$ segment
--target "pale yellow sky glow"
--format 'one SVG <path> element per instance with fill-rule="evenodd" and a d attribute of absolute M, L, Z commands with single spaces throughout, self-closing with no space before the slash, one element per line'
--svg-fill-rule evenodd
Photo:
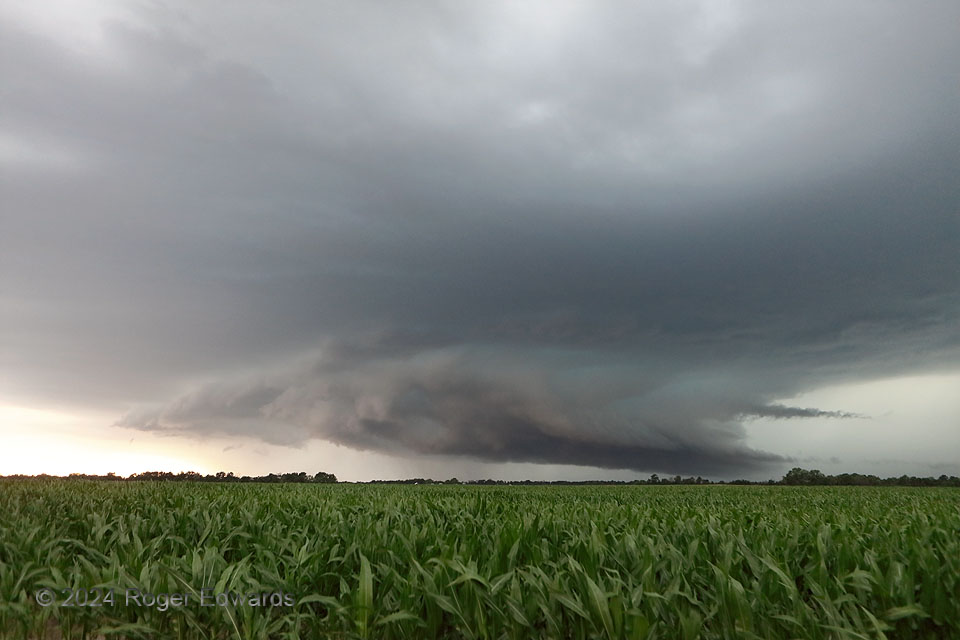
<path fill-rule="evenodd" d="M 192 447 L 181 439 L 162 438 L 149 433 L 128 431 L 110 427 L 111 421 L 103 415 L 76 415 L 64 412 L 43 410 L 0 404 L 0 439 L 3 443 L 0 453 L 0 475 L 34 474 L 66 475 L 70 473 L 105 474 L 111 472 L 124 476 L 147 470 L 183 471 L 190 470 L 207 473 L 208 466 L 191 451 Z"/>

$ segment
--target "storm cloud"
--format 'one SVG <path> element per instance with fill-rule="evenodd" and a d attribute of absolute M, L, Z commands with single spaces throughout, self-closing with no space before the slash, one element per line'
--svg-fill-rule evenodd
<path fill-rule="evenodd" d="M 700 391 L 712 397 L 690 402 L 689 380 L 672 380 L 648 371 L 585 365 L 588 354 L 508 353 L 498 349 L 457 347 L 414 351 L 406 354 L 343 360 L 334 355 L 320 355 L 309 365 L 265 378 L 211 382 L 161 407 L 140 409 L 125 416 L 119 426 L 203 434 L 252 432 L 273 443 L 297 445 L 314 436 L 355 448 L 399 453 L 467 456 L 487 461 L 580 464 L 604 468 L 643 470 L 654 468 L 672 472 L 729 472 L 731 468 L 758 470 L 786 460 L 783 456 L 752 450 L 741 442 L 744 433 L 736 420 L 736 393 L 708 381 Z M 551 371 L 547 364 L 553 360 L 559 367 Z"/>
<path fill-rule="evenodd" d="M 859 414 L 841 411 L 828 411 L 812 408 L 789 407 L 776 404 L 763 407 L 758 407 L 745 413 L 749 416 L 780 418 L 815 418 L 819 417 L 834 418 L 863 418 L 867 417 Z"/>
<path fill-rule="evenodd" d="M 960 367 L 960 51 L 955 32 L 960 9 L 948 3 L 825 3 L 813 9 L 744 2 L 636 6 L 584 3 L 454 5 L 442 2 L 399 8 L 362 3 L 246 7 L 166 3 L 104 11 L 84 34 L 56 33 L 9 9 L 0 22 L 5 93 L 0 135 L 3 210 L 0 219 L 0 367 L 7 397 L 20 402 L 115 408 L 119 426 L 188 435 L 235 434 L 293 446 L 318 438 L 364 450 L 719 475 L 783 468 L 790 456 L 751 448 L 743 424 L 753 418 L 865 418 L 842 408 L 798 408 L 780 401 L 824 385 Z"/>

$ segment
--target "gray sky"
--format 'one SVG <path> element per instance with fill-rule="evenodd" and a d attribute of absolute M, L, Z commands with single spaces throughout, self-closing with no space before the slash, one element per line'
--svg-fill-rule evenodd
<path fill-rule="evenodd" d="M 715 477 L 777 477 L 792 466 L 885 473 L 960 474 L 960 216 L 960 4 L 949 2 L 748 3 L 418 3 L 415 8 L 370 3 L 16 2 L 0 2 L 0 181 L 0 428 L 10 451 L 0 468 L 59 472 L 72 461 L 44 462 L 51 449 L 89 451 L 89 461 L 115 466 L 163 449 L 163 463 L 247 472 L 322 468 L 352 479 L 401 475 L 525 477 L 634 477 L 652 472 Z"/>

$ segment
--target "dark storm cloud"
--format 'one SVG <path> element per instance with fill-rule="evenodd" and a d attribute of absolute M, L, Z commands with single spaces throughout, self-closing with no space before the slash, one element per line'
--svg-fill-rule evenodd
<path fill-rule="evenodd" d="M 102 24 L 102 53 L 84 57 L 13 22 L 3 23 L 2 220 L 0 365 L 12 398 L 114 407 L 136 405 L 119 424 L 182 433 L 243 433 L 290 445 L 316 436 L 363 449 L 683 472 L 733 473 L 783 464 L 784 457 L 748 448 L 741 422 L 748 417 L 849 417 L 841 409 L 793 409 L 774 402 L 825 384 L 957 365 L 960 360 L 960 168 L 958 9 L 944 4 L 828 4 L 814 10 L 758 4 L 679 4 L 667 9 L 571 6 L 527 15 L 514 2 L 456 11 L 443 4 L 394 11 L 356 2 L 350 8 L 304 5 L 298 13 L 260 8 L 163 8 Z"/>
<path fill-rule="evenodd" d="M 758 407 L 747 412 L 743 415 L 750 416 L 776 418 L 815 418 L 819 417 L 834 418 L 863 418 L 867 417 L 859 414 L 841 411 L 827 411 L 814 408 L 807 408 L 791 407 L 775 404 L 763 407 Z"/>
<path fill-rule="evenodd" d="M 407 454 L 468 456 L 490 461 L 566 463 L 639 470 L 658 469 L 675 473 L 728 472 L 732 469 L 757 471 L 789 459 L 749 448 L 740 442 L 743 434 L 732 406 L 737 401 L 716 384 L 702 384 L 702 390 L 714 395 L 709 401 L 681 403 L 687 390 L 674 388 L 677 382 L 643 371 L 583 370 L 575 363 L 582 358 L 533 351 L 528 357 L 498 349 L 464 348 L 421 350 L 403 357 L 343 358 L 344 352 L 356 355 L 355 349 L 330 349 L 311 362 L 266 379 L 236 379 L 202 386 L 165 407 L 132 412 L 119 421 L 120 426 L 202 434 L 247 432 L 250 427 L 271 443 L 293 443 L 311 435 L 356 448 Z M 555 373 L 546 370 L 550 361 L 561 366 Z"/>

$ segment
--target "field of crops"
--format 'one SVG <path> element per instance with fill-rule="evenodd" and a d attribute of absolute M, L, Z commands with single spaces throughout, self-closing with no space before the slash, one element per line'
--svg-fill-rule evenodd
<path fill-rule="evenodd" d="M 960 638 L 960 489 L 745 487 L 455 487 L 4 481 L 0 483 L 0 631 L 7 638 L 572 638 Z M 102 606 L 63 606 L 68 597 L 77 605 L 98 601 Z"/>

